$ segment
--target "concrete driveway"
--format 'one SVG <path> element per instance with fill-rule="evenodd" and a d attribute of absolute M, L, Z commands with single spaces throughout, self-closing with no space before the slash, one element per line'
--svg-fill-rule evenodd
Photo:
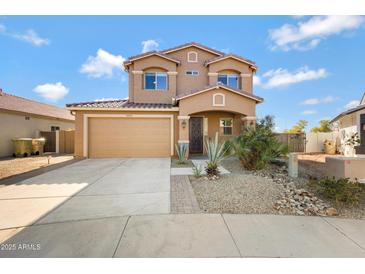
<path fill-rule="evenodd" d="M 0 229 L 22 227 L 37 223 L 62 222 L 66 221 L 140 214 L 146 214 L 169 213 L 170 191 L 170 158 L 156 158 L 142 159 L 129 158 L 127 159 L 87 159 L 20 182 L 12 185 L 0 186 Z"/>

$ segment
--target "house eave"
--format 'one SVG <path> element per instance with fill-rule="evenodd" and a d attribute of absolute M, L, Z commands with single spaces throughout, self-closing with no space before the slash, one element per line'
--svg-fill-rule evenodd
<path fill-rule="evenodd" d="M 162 112 L 160 111 L 167 112 L 178 112 L 179 110 L 179 108 L 178 107 L 166 108 L 110 108 L 92 107 L 67 107 L 65 108 L 71 111 L 119 111 L 123 112 L 127 111 L 128 112 L 132 111 L 151 112 Z"/>

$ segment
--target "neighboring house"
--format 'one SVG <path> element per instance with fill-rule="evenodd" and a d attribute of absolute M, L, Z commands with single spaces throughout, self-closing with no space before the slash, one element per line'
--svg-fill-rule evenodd
<path fill-rule="evenodd" d="M 359 105 L 359 106 L 347 110 L 341 113 L 331 120 L 330 123 L 334 125 L 334 127 L 338 129 L 340 134 L 341 146 L 341 152 L 347 156 L 351 156 L 355 153 L 358 155 L 365 154 L 365 91 Z M 361 141 L 361 145 L 355 148 L 356 152 L 351 146 L 346 146 L 345 144 L 348 139 L 355 134 L 357 133 Z"/>
<path fill-rule="evenodd" d="M 0 134 L 0 157 L 9 156 L 13 154 L 13 149 L 12 138 L 32 138 L 37 137 L 39 131 L 53 131 L 63 129 L 73 129 L 75 125 L 74 116 L 71 115 L 69 110 L 46 104 L 34 101 L 24 98 L 8 94 L 0 90 L 0 123 L 1 127 Z"/>
<path fill-rule="evenodd" d="M 237 55 L 224 53 L 197 43 L 190 43 L 166 50 L 149 52 L 134 56 L 125 61 L 124 66 L 129 75 L 129 100 L 119 100 L 99 102 L 92 102 L 68 104 L 67 108 L 76 114 L 75 156 L 79 157 L 162 157 L 174 155 L 175 144 L 182 143 L 189 143 L 189 153 L 204 154 L 204 139 L 214 137 L 215 133 L 219 132 L 221 140 L 229 138 L 240 133 L 243 125 L 254 125 L 256 118 L 256 104 L 261 103 L 263 99 L 253 94 L 253 76 L 257 69 L 255 63 Z"/>

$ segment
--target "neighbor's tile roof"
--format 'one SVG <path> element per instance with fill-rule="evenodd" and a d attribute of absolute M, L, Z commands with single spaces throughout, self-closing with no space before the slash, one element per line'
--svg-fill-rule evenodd
<path fill-rule="evenodd" d="M 173 107 L 173 105 L 172 104 L 150 103 L 136 103 L 130 102 L 124 99 L 122 100 L 98 101 L 93 102 L 89 102 L 77 103 L 67 104 L 66 106 L 70 108 L 86 108 L 84 109 L 91 108 L 110 108 L 117 109 L 115 108 L 126 109 L 136 108 L 141 109 L 169 109 Z"/>
<path fill-rule="evenodd" d="M 342 117 L 353 113 L 361 110 L 365 109 L 365 104 L 361 104 L 363 105 L 360 105 L 356 107 L 349 109 L 341 113 L 331 120 L 330 119 L 330 123 L 332 123 L 336 121 L 337 120 Z"/>
<path fill-rule="evenodd" d="M 44 116 L 68 120 L 75 120 L 75 116 L 71 115 L 70 111 L 63 108 L 61 108 L 51 105 L 31 100 L 21 97 L 13 95 L 0 91 L 0 109 L 2 109 L 10 111 L 14 111 Z"/>
<path fill-rule="evenodd" d="M 251 97 L 256 100 L 260 102 L 264 101 L 263 100 L 263 98 L 255 95 L 251 93 L 238 89 L 233 88 L 222 84 L 218 84 L 216 85 L 210 85 L 202 89 L 198 89 L 192 90 L 186 93 L 182 94 L 179 95 L 175 97 L 178 100 L 184 97 L 196 94 L 204 91 L 208 91 L 215 88 L 222 88 L 230 90 L 232 90 L 243 95 L 247 97 Z"/>

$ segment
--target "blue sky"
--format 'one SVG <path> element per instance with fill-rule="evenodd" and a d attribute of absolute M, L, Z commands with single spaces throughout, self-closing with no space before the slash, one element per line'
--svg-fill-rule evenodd
<path fill-rule="evenodd" d="M 339 112 L 345 110 L 346 106 L 355 106 L 365 88 L 365 22 L 364 17 L 356 16 L 342 17 L 328 16 L 233 16 L 95 16 L 1 16 L 0 21 L 0 87 L 6 92 L 36 100 L 62 106 L 67 103 L 108 98 L 127 98 L 127 75 L 120 69 L 120 65 L 125 58 L 140 53 L 143 49 L 143 45 L 148 49 L 164 49 L 188 42 L 195 41 L 226 52 L 233 52 L 256 62 L 259 68 L 255 82 L 254 93 L 265 98 L 265 102 L 257 107 L 258 117 L 270 114 L 275 116 L 278 130 L 288 128 L 301 119 L 309 120 L 309 129 L 317 124 L 319 120 L 335 116 Z"/>

